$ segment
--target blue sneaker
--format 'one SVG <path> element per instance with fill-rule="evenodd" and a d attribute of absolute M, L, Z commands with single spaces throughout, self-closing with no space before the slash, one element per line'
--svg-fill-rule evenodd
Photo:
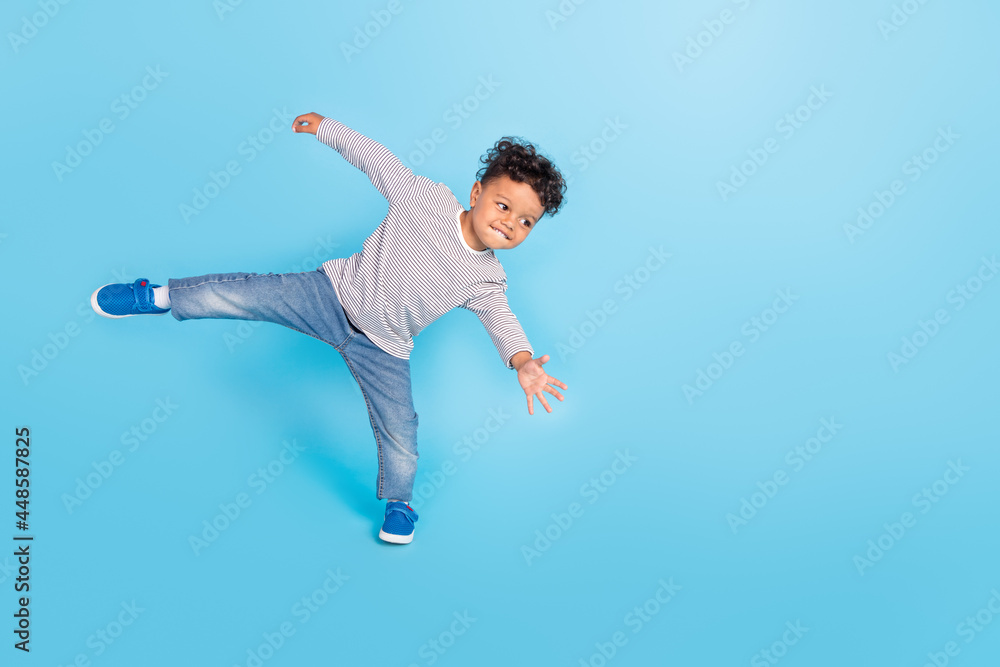
<path fill-rule="evenodd" d="M 166 313 L 170 310 L 158 308 L 154 304 L 153 288 L 161 286 L 150 284 L 147 278 L 139 278 L 133 283 L 114 283 L 105 285 L 97 289 L 92 295 L 91 300 L 92 308 L 97 314 L 110 318 L 119 318 L 144 314 L 152 314 L 161 315 Z"/>
<path fill-rule="evenodd" d="M 386 542 L 398 544 L 407 544 L 412 541 L 414 532 L 414 522 L 419 519 L 417 514 L 406 502 L 396 501 L 387 503 L 384 522 L 379 534 L 379 538 Z"/>

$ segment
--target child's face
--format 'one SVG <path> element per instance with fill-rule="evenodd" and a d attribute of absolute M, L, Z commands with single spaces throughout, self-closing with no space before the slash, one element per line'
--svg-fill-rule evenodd
<path fill-rule="evenodd" d="M 472 223 L 472 229 L 478 238 L 486 247 L 496 249 L 511 249 L 520 244 L 527 236 L 544 213 L 544 208 L 540 199 L 531 186 L 526 183 L 515 181 L 505 175 L 489 182 L 485 187 L 478 181 L 473 185 L 470 200 Z M 496 230 L 502 231 L 505 236 L 498 234 Z"/>

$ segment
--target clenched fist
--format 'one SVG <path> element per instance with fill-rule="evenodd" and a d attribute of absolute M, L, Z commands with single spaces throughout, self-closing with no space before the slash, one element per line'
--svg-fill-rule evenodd
<path fill-rule="evenodd" d="M 315 113 L 308 113 L 296 117 L 293 123 L 293 131 L 299 133 L 307 133 L 315 135 L 319 124 L 325 117 Z"/>

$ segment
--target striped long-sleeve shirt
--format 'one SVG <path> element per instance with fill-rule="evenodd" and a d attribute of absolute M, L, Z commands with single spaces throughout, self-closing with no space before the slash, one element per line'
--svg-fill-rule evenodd
<path fill-rule="evenodd" d="M 463 239 L 459 215 L 465 210 L 447 186 L 415 174 L 384 146 L 331 118 L 323 118 L 317 129 L 317 139 L 338 151 L 349 163 L 363 171 L 389 203 L 388 215 L 363 243 L 361 251 L 345 258 L 330 259 L 322 264 L 350 321 L 382 349 L 393 356 L 408 359 L 413 347 L 412 337 L 443 314 L 459 306 L 474 312 L 484 325 L 507 368 L 512 369 L 511 357 L 522 349 L 534 353 L 517 318 L 508 307 L 506 274 L 491 248 L 476 252 Z"/>

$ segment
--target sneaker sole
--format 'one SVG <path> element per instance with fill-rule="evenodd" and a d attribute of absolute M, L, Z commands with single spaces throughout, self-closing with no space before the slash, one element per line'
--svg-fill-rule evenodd
<path fill-rule="evenodd" d="M 407 544 L 413 541 L 413 533 L 406 535 L 400 535 L 388 533 L 380 529 L 379 538 L 382 540 L 389 543 L 398 544 Z"/>
<path fill-rule="evenodd" d="M 170 311 L 159 313 L 132 313 L 124 315 L 115 315 L 103 311 L 98 304 L 97 297 L 99 291 L 104 287 L 116 283 L 111 283 L 98 288 L 92 293 L 91 300 L 92 309 L 98 314 L 104 317 L 116 319 L 139 315 L 163 315 Z"/>

